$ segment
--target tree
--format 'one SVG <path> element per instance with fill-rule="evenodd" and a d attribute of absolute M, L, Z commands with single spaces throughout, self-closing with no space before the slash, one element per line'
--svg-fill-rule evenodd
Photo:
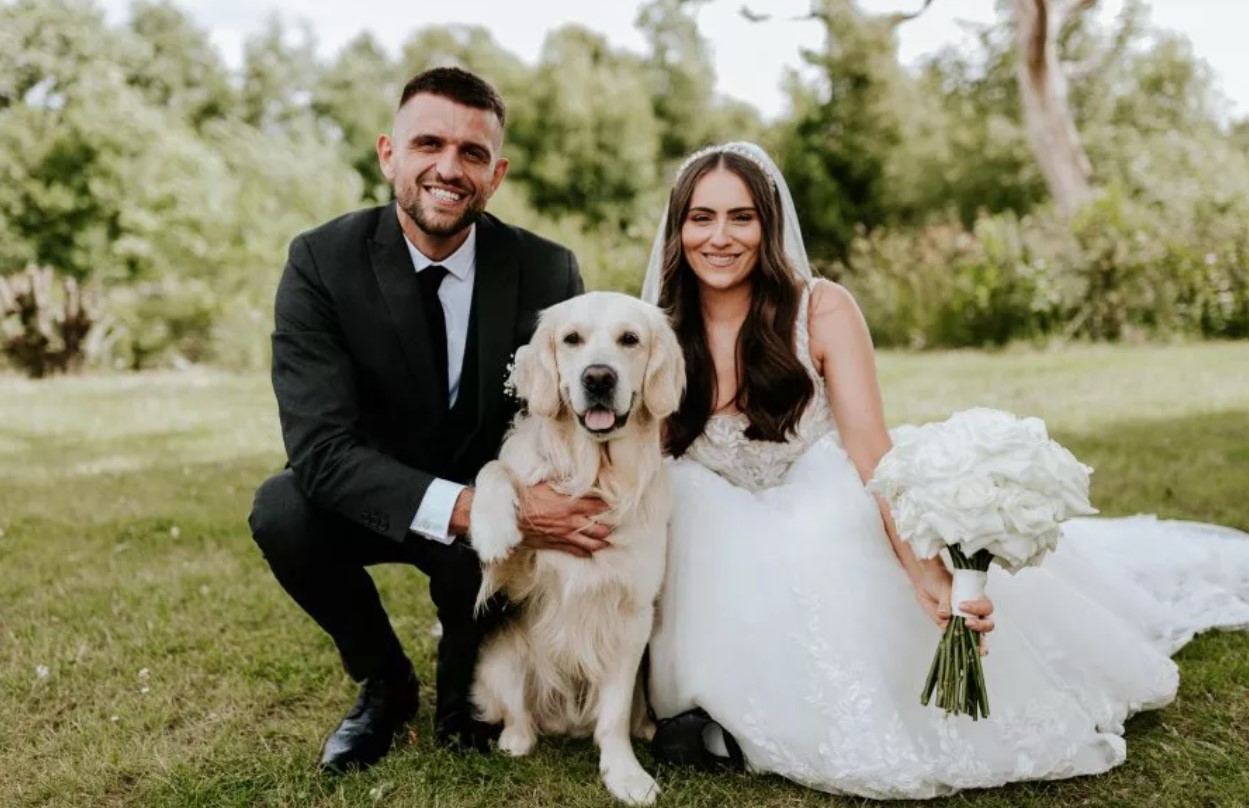
<path fill-rule="evenodd" d="M 714 136 L 715 75 L 707 43 L 700 34 L 693 13 L 707 0 L 652 0 L 639 9 L 636 23 L 651 47 L 645 63 L 654 113 L 660 128 L 660 155 L 665 160 L 677 160 L 709 142 Z"/>
<path fill-rule="evenodd" d="M 1018 53 L 1019 89 L 1026 128 L 1036 158 L 1053 196 L 1063 210 L 1072 213 L 1090 198 L 1092 168 L 1068 104 L 1067 78 L 1060 60 L 1058 43 L 1066 23 L 1095 4 L 1097 0 L 1012 0 Z"/>
<path fill-rule="evenodd" d="M 993 23 L 974 27 L 974 48 L 947 46 L 921 64 L 920 79 L 924 93 L 939 105 L 941 134 L 934 139 L 940 146 L 930 162 L 911 180 L 924 196 L 916 205 L 925 212 L 952 210 L 966 227 L 971 227 L 979 216 L 1009 211 L 1021 215 L 1048 199 L 1048 190 L 1026 134 L 1020 104 L 1013 27 L 1005 16 Z"/>
<path fill-rule="evenodd" d="M 514 107 L 513 143 L 520 156 L 512 165 L 516 178 L 526 183 L 535 207 L 550 215 L 577 214 L 593 225 L 606 222 L 624 227 L 634 219 L 640 196 L 656 189 L 660 129 L 652 108 L 646 65 L 631 53 L 614 51 L 603 36 L 576 26 L 568 26 L 551 33 L 544 44 L 540 62 L 529 85 L 525 104 Z"/>
<path fill-rule="evenodd" d="M 274 15 L 269 18 L 263 30 L 248 38 L 244 46 L 241 96 L 242 116 L 247 123 L 260 129 L 277 133 L 306 130 L 314 124 L 314 118 L 310 106 L 321 68 L 317 60 L 314 36 L 306 23 L 301 26 L 296 36 L 290 36 L 280 17 Z"/>
<path fill-rule="evenodd" d="M 5 261 L 0 272 L 14 272 L 28 263 L 47 265 L 75 278 L 131 279 L 144 276 L 165 258 L 153 246 L 153 239 L 170 238 L 179 264 L 188 264 L 204 236 L 200 225 L 214 214 L 214 161 L 175 110 L 151 104 L 129 81 L 123 66 L 138 62 L 145 50 L 142 42 L 127 31 L 109 28 L 92 5 L 65 0 L 48 3 L 22 3 L 0 8 L 0 28 L 14 33 L 19 48 L 13 71 L 4 80 L 11 102 L 0 110 L 0 154 L 4 154 L 7 192 L 0 194 L 0 230 L 9 246 L 0 251 Z"/>
<path fill-rule="evenodd" d="M 518 57 L 499 46 L 488 29 L 475 25 L 448 25 L 423 28 L 412 35 L 402 47 L 399 62 L 402 82 L 419 72 L 438 66 L 458 66 L 475 73 L 488 81 L 500 92 L 506 103 L 515 104 L 527 96 L 531 71 Z"/>
<path fill-rule="evenodd" d="M 209 120 L 223 118 L 235 112 L 236 98 L 225 66 L 203 30 L 194 25 L 188 16 L 166 0 L 151 2 L 142 0 L 133 6 L 130 27 L 141 45 L 127 68 L 129 82 L 139 90 L 150 103 L 176 112 L 198 128 Z"/>
<path fill-rule="evenodd" d="M 322 72 L 313 93 L 312 110 L 322 120 L 329 123 L 334 138 L 340 143 L 343 154 L 363 180 L 366 190 L 377 199 L 389 199 L 389 185 L 381 172 L 376 152 L 376 139 L 380 133 L 389 131 L 402 86 L 401 74 L 378 43 L 366 32 L 355 38 L 339 51 L 329 69 Z"/>
<path fill-rule="evenodd" d="M 919 152 L 902 148 L 906 144 L 922 144 L 929 140 L 937 110 L 897 61 L 894 31 L 906 15 L 868 16 L 859 11 L 851 0 L 816 0 L 808 17 L 824 29 L 825 45 L 821 51 L 802 53 L 803 59 L 819 73 L 814 86 L 791 76 L 787 86 L 794 115 L 780 126 L 778 157 L 793 194 L 809 250 L 817 261 L 844 257 L 858 226 L 874 227 L 912 206 L 911 178 L 919 175 L 911 162 Z M 768 19 L 750 12 L 751 19 Z"/>

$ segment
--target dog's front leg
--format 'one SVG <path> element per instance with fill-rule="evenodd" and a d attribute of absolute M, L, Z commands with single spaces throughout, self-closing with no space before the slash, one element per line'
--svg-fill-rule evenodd
<path fill-rule="evenodd" d="M 473 548 L 484 563 L 491 564 L 505 559 L 521 541 L 522 537 L 517 522 L 517 494 L 515 484 L 508 468 L 503 462 L 496 460 L 486 464 L 478 474 L 470 516 L 471 521 L 470 540 Z"/>
<path fill-rule="evenodd" d="M 613 796 L 631 805 L 652 806 L 658 797 L 659 789 L 654 779 L 642 768 L 635 755 L 630 736 L 631 713 L 637 674 L 649 635 L 653 617 L 653 609 L 647 608 L 644 613 L 631 617 L 628 629 L 621 638 L 621 652 L 618 668 L 609 671 L 600 689 L 595 738 L 600 750 L 600 770 L 604 783 Z"/>

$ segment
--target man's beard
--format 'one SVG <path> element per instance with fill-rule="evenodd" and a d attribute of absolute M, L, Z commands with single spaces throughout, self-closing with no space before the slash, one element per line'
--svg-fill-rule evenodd
<path fill-rule="evenodd" d="M 417 185 L 400 194 L 397 201 L 402 210 L 413 220 L 419 229 L 431 236 L 439 238 L 446 238 L 461 232 L 474 223 L 485 209 L 485 204 L 477 194 L 469 198 L 463 211 L 457 218 L 448 222 L 436 220 L 426 214 L 421 205 L 421 186 Z"/>

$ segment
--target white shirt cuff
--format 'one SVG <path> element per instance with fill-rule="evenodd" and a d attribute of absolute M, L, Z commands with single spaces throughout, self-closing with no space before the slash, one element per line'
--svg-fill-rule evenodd
<path fill-rule="evenodd" d="M 409 530 L 425 538 L 449 545 L 455 537 L 449 534 L 449 525 L 458 496 L 466 486 L 442 479 L 435 479 L 428 487 Z"/>

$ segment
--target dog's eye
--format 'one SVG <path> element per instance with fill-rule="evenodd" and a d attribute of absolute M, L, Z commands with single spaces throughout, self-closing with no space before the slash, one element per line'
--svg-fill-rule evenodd
<path fill-rule="evenodd" d="M 638 335 L 632 332 L 625 332 L 618 337 L 618 342 L 621 346 L 630 347 L 638 345 L 640 341 Z"/>
<path fill-rule="evenodd" d="M 563 337 L 563 343 L 570 346 L 575 346 L 581 344 L 582 338 L 580 334 L 574 331 L 569 333 Z"/>

